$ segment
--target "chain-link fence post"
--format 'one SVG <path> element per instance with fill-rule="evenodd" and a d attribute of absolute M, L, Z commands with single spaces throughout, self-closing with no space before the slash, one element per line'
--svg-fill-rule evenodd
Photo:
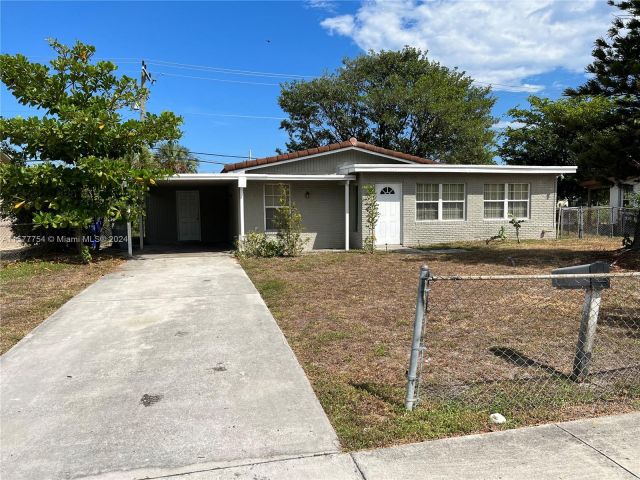
<path fill-rule="evenodd" d="M 424 328 L 426 321 L 426 310 L 428 303 L 428 290 L 427 286 L 429 275 L 429 270 L 427 266 L 423 265 L 420 271 L 417 293 L 416 308 L 409 366 L 407 373 L 407 383 L 405 401 L 405 408 L 408 410 L 413 410 L 418 400 L 418 394 L 417 396 L 419 378 L 418 369 L 422 359 L 422 352 L 424 348 L 422 343 Z"/>
<path fill-rule="evenodd" d="M 584 225 L 583 212 L 583 208 L 584 207 L 580 206 L 578 212 L 578 237 L 579 239 L 583 239 L 584 233 Z"/>
<path fill-rule="evenodd" d="M 585 289 L 585 297 L 580 326 L 578 339 L 574 361 L 572 379 L 579 382 L 583 380 L 587 376 L 589 372 L 596 330 L 601 300 L 601 290 L 592 286 Z"/>

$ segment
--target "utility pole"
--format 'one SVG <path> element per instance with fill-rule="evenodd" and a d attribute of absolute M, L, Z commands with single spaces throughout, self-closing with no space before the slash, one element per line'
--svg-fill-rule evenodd
<path fill-rule="evenodd" d="M 153 85 L 155 81 L 151 76 L 147 68 L 146 64 L 144 60 L 141 61 L 141 79 L 140 84 L 143 89 L 147 80 Z M 139 220 L 139 243 L 140 249 L 142 252 L 144 245 L 144 218 L 141 213 Z M 140 105 L 140 120 L 144 122 L 145 114 L 145 103 L 146 99 L 142 97 Z M 144 207 L 144 199 L 143 201 L 143 209 Z"/>

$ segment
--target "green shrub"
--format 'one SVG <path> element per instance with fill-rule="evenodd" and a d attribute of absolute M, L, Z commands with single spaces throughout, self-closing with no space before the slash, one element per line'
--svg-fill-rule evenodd
<path fill-rule="evenodd" d="M 279 201 L 280 207 L 276 212 L 274 216 L 274 222 L 277 228 L 277 240 L 282 256 L 297 256 L 301 254 L 308 240 L 302 238 L 302 216 L 294 203 L 290 203 L 288 192 L 282 187 Z"/>
<path fill-rule="evenodd" d="M 367 252 L 372 253 L 375 251 L 376 243 L 375 229 L 380 216 L 379 208 L 377 200 L 376 190 L 374 185 L 365 185 L 363 188 L 364 196 L 363 200 L 364 218 L 364 227 L 366 235 L 363 244 L 363 249 Z"/>
<path fill-rule="evenodd" d="M 261 232 L 250 232 L 242 239 L 237 241 L 236 244 L 235 255 L 239 257 L 273 257 L 282 255 L 282 250 L 278 241 Z"/>

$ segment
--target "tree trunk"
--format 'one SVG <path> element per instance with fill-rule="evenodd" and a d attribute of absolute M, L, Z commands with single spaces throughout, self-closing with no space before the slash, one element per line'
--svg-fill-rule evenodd
<path fill-rule="evenodd" d="M 80 256 L 82 253 L 82 229 L 80 228 L 75 228 L 76 244 L 77 251 Z"/>
<path fill-rule="evenodd" d="M 633 241 L 631 245 L 631 249 L 635 251 L 640 251 L 640 209 L 639 207 L 638 213 L 636 217 L 636 222 L 634 230 L 634 236 Z"/>

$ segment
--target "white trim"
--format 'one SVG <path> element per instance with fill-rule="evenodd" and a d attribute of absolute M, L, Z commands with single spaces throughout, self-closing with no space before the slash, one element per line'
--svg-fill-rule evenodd
<path fill-rule="evenodd" d="M 276 183 L 263 183 L 263 193 L 262 197 L 263 203 L 263 224 L 265 233 L 273 233 L 277 231 L 272 229 L 271 230 L 267 229 L 266 220 L 266 208 L 274 208 L 278 209 L 282 207 L 277 207 L 271 206 L 267 207 L 266 202 L 266 185 L 284 185 L 288 187 L 289 192 L 288 198 L 290 207 L 292 203 L 292 194 L 293 196 L 292 188 L 290 184 Z"/>
<path fill-rule="evenodd" d="M 349 244 L 350 242 L 349 236 L 350 230 L 350 182 L 346 180 L 345 185 L 345 196 L 344 200 L 345 212 L 345 250 L 348 251 L 350 246 Z"/>
<path fill-rule="evenodd" d="M 207 173 L 201 173 L 197 174 L 177 174 L 157 182 L 160 184 L 167 182 L 202 182 L 229 181 L 245 179 L 247 180 L 288 181 L 336 181 L 355 180 L 356 176 L 343 174 L 331 174 L 307 175 L 301 174 L 297 175 L 275 174 L 247 174 Z"/>
<path fill-rule="evenodd" d="M 245 187 L 239 187 L 239 240 L 243 242 L 245 235 L 245 222 L 244 201 L 244 193 Z"/>
<path fill-rule="evenodd" d="M 419 165 L 415 164 L 411 165 L 355 164 L 345 166 L 339 169 L 339 172 L 343 174 L 350 174 L 362 172 L 379 173 L 492 173 L 490 174 L 500 173 L 552 174 L 571 174 L 576 173 L 578 167 L 570 166 L 537 166 L 503 165 L 469 165 L 429 164 Z"/>
<path fill-rule="evenodd" d="M 483 204 L 482 206 L 483 220 L 488 222 L 509 220 L 508 208 L 509 202 L 527 202 L 527 216 L 523 217 L 514 217 L 518 220 L 529 220 L 531 216 L 531 184 L 524 182 L 511 182 L 503 184 L 504 188 L 503 211 L 503 217 L 494 217 L 488 218 L 484 217 L 484 207 L 486 202 L 495 203 L 500 202 L 500 200 L 484 200 L 484 186 L 488 184 L 494 185 L 500 185 L 500 183 L 491 183 L 483 184 Z M 509 185 L 527 185 L 527 200 L 509 200 Z"/>
<path fill-rule="evenodd" d="M 234 173 L 243 172 L 248 172 L 252 170 L 286 164 L 333 154 L 353 150 L 393 160 L 405 164 L 417 164 L 415 162 L 390 155 L 373 151 L 363 148 L 355 146 L 348 147 L 344 147 L 333 150 L 297 157 L 292 159 L 284 160 L 248 167 L 241 169 L 233 170 Z"/>
<path fill-rule="evenodd" d="M 466 213 L 467 204 L 466 183 L 462 182 L 453 183 L 451 182 L 440 183 L 428 182 L 416 182 L 415 185 L 415 196 L 414 196 L 416 208 L 415 209 L 415 217 L 414 221 L 417 223 L 459 222 L 458 223 L 466 222 L 467 218 Z M 432 184 L 438 185 L 438 201 L 417 201 L 417 185 L 419 184 L 423 185 Z M 417 216 L 418 211 L 417 206 L 420 203 L 437 203 L 438 207 L 437 215 L 437 219 L 418 220 Z M 463 218 L 449 219 L 443 219 L 443 203 L 463 203 Z M 443 201 L 443 185 L 463 185 L 463 200 L 454 200 Z"/>

